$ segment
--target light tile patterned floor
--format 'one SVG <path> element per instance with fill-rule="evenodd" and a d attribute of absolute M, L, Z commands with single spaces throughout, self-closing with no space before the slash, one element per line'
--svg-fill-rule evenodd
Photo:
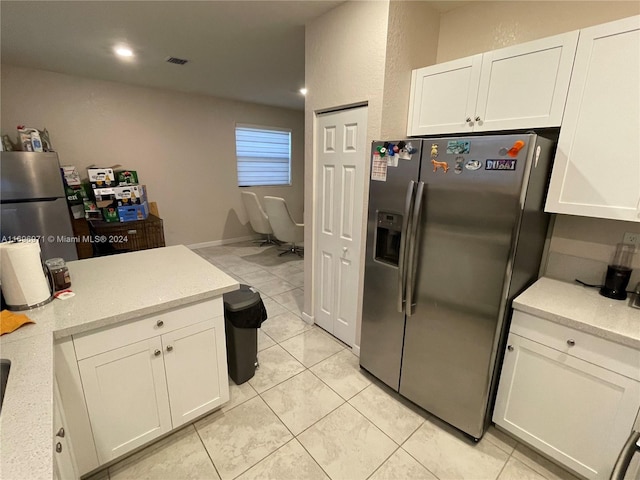
<path fill-rule="evenodd" d="M 260 291 L 270 316 L 259 333 L 260 367 L 250 381 L 238 386 L 230 382 L 230 402 L 221 409 L 96 475 L 94 479 L 208 479 L 339 480 L 485 479 L 492 480 L 577 480 L 569 473 L 492 427 L 477 445 L 451 427 L 406 401 L 361 370 L 356 356 L 343 344 L 319 328 L 305 323 L 300 317 L 303 305 L 303 261 L 295 255 L 278 256 L 276 247 L 258 247 L 249 242 L 195 250 L 198 254 L 242 282 L 252 285 Z"/>

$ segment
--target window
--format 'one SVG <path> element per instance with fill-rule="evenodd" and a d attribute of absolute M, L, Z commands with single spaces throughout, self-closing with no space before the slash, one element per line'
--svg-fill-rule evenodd
<path fill-rule="evenodd" d="M 290 130 L 258 127 L 242 125 L 236 125 L 236 147 L 238 182 L 238 186 L 257 186 L 290 185 L 290 170 L 291 134 Z"/>

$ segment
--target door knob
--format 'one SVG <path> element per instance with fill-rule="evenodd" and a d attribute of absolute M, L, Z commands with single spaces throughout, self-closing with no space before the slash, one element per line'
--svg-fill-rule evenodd
<path fill-rule="evenodd" d="M 566 343 L 567 343 L 567 345 L 571 347 L 574 346 L 575 346 L 576 341 L 572 339 L 568 339 Z"/>
<path fill-rule="evenodd" d="M 63 438 L 65 436 L 65 432 L 63 427 L 61 427 L 56 434 L 56 436 Z"/>
<path fill-rule="evenodd" d="M 174 347 L 171 345 L 167 345 L 166 349 L 168 352 L 172 351 Z"/>
<path fill-rule="evenodd" d="M 466 122 L 471 123 L 472 121 L 471 117 L 467 117 L 466 120 Z"/>
<path fill-rule="evenodd" d="M 154 352 L 155 357 L 156 356 L 160 356 L 161 355 L 161 351 L 158 349 L 157 348 Z"/>
<path fill-rule="evenodd" d="M 62 444 L 59 442 L 57 442 L 55 448 L 55 449 L 57 453 L 61 453 L 62 451 Z"/>
<path fill-rule="evenodd" d="M 481 121 L 481 119 L 478 115 L 477 117 L 476 115 L 475 120 L 477 122 Z"/>
<path fill-rule="evenodd" d="M 347 252 L 348 251 L 348 247 L 344 246 L 346 247 L 343 247 L 343 252 Z"/>
<path fill-rule="evenodd" d="M 163 320 L 158 320 L 156 324 L 158 327 L 162 327 L 164 324 Z"/>
<path fill-rule="evenodd" d="M 513 351 L 514 349 L 515 348 L 511 345 L 508 345 L 507 347 L 508 351 Z"/>

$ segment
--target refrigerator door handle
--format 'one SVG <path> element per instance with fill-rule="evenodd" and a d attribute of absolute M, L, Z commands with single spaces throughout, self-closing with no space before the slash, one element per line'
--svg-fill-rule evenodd
<path fill-rule="evenodd" d="M 411 228 L 411 236 L 409 246 L 409 259 L 407 267 L 406 296 L 406 312 L 407 316 L 412 316 L 413 298 L 417 268 L 417 259 L 418 247 L 417 243 L 422 206 L 422 200 L 425 184 L 421 180 L 418 185 L 414 203 Z"/>
<path fill-rule="evenodd" d="M 403 217 L 399 255 L 398 268 L 398 280 L 397 311 L 401 314 L 404 310 L 406 286 L 406 257 L 407 239 L 409 235 L 408 226 L 409 228 L 409 218 L 412 212 L 412 208 L 415 190 L 415 181 L 411 180 L 407 187 L 404 212 Z"/>
<path fill-rule="evenodd" d="M 640 438 L 640 433 L 638 432 L 632 431 L 619 455 L 612 472 L 610 479 L 613 480 L 623 480 L 632 458 L 635 452 L 639 450 L 639 447 L 636 442 L 638 442 Z"/>

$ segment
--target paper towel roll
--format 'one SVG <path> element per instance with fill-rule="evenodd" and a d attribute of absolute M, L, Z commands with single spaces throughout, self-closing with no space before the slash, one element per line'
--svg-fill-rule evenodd
<path fill-rule="evenodd" d="M 49 283 L 44 273 L 40 255 L 40 244 L 36 241 L 31 242 L 9 243 L 0 243 L 0 282 L 6 304 L 12 310 L 31 308 L 51 299 Z"/>

